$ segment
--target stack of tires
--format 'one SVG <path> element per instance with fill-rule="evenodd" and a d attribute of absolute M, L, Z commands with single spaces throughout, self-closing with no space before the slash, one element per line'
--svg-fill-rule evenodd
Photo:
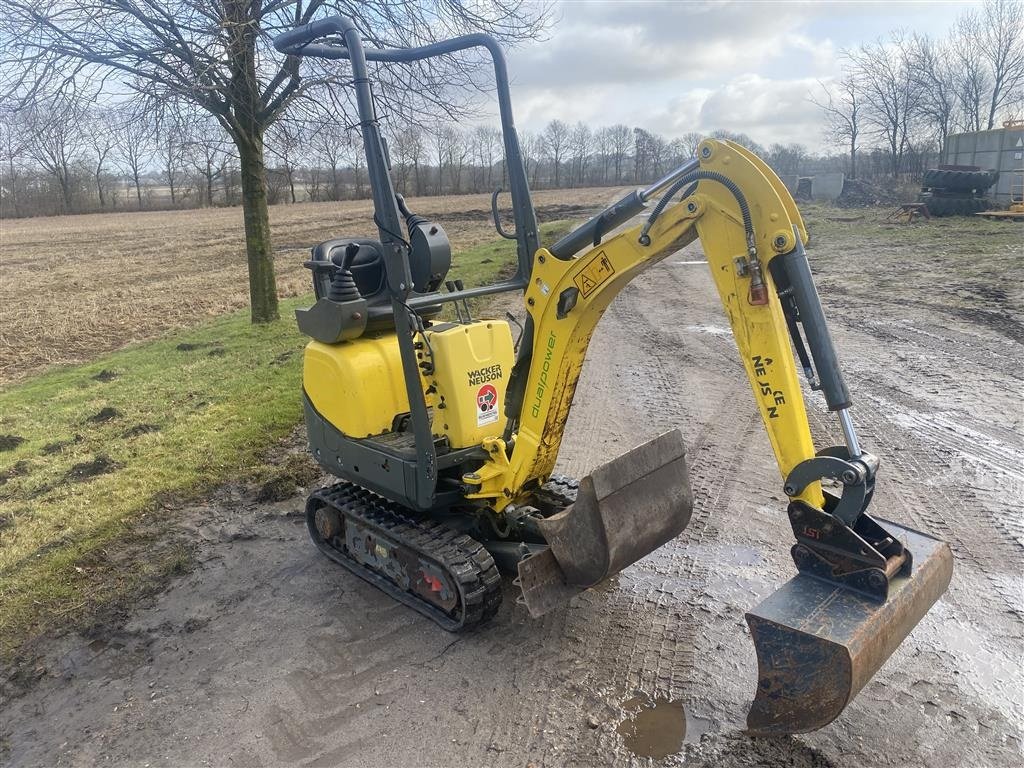
<path fill-rule="evenodd" d="M 925 203 L 930 214 L 937 217 L 969 215 L 988 210 L 990 205 L 984 194 L 996 182 L 998 174 L 993 171 L 937 169 L 929 169 L 924 175 L 922 191 L 918 199 Z"/>

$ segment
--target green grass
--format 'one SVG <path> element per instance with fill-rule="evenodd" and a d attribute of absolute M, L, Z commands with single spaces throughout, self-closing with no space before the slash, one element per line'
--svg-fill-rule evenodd
<path fill-rule="evenodd" d="M 189 563 L 188 546 L 169 534 L 174 512 L 167 500 L 194 497 L 225 481 L 260 479 L 268 447 L 295 427 L 301 418 L 300 363 L 304 340 L 291 319 L 294 307 L 309 305 L 310 296 L 282 302 L 282 322 L 261 326 L 250 325 L 247 312 L 239 312 L 189 330 L 106 355 L 89 364 L 51 371 L 0 392 L 0 453 L 0 658 L 15 659 L 26 640 L 54 628 L 83 625 L 105 608 L 155 586 Z M 455 254 L 452 274 L 470 286 L 491 282 L 513 270 L 515 242 L 502 240 Z M 540 228 L 546 244 L 568 231 L 569 224 L 557 221 Z"/>
<path fill-rule="evenodd" d="M 453 262 L 447 280 L 463 279 L 466 288 L 490 283 L 498 279 L 507 279 L 514 275 L 516 267 L 516 241 L 502 239 L 480 245 L 466 251 L 453 255 Z M 557 221 L 540 224 L 540 238 L 543 246 L 549 246 L 571 230 L 573 222 L 567 221 Z M 488 302 L 487 298 L 469 301 L 474 317 Z M 456 315 L 449 305 L 445 310 L 444 318 L 452 318 Z"/>
<path fill-rule="evenodd" d="M 7 481 L 0 488 L 0 595 L 4 607 L 0 628 L 5 657 L 22 638 L 132 585 L 134 573 L 119 574 L 119 584 L 109 584 L 103 574 L 121 560 L 110 546 L 142 515 L 168 496 L 187 495 L 234 476 L 257 461 L 269 443 L 289 431 L 302 416 L 298 394 L 302 339 L 292 321 L 252 327 L 243 311 L 186 332 L 107 355 L 93 363 L 48 373 L 0 393 L 0 432 L 25 438 L 15 449 L 0 454 L 0 473 Z M 284 301 L 281 312 L 287 317 L 303 300 Z M 182 555 L 169 552 L 172 563 Z"/>

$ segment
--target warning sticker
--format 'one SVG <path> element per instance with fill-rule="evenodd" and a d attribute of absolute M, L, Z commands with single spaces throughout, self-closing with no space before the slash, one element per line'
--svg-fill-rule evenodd
<path fill-rule="evenodd" d="M 614 274 L 614 268 L 606 255 L 603 251 L 574 278 L 575 285 L 586 299 L 594 290 Z"/>
<path fill-rule="evenodd" d="M 497 422 L 499 418 L 498 395 L 495 387 L 490 384 L 485 384 L 478 390 L 477 397 L 477 425 L 481 426 Z"/>

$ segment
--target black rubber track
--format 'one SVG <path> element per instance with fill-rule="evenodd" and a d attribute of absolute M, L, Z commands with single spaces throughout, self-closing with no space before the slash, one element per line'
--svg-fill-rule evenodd
<path fill-rule="evenodd" d="M 330 558 L 399 601 L 429 618 L 447 631 L 460 632 L 482 625 L 495 616 L 501 603 L 501 579 L 493 559 L 483 546 L 473 538 L 433 520 L 414 518 L 412 512 L 352 483 L 342 482 L 314 492 L 307 501 L 306 516 L 309 533 L 317 547 Z M 345 519 L 356 521 L 360 526 L 373 530 L 378 537 L 413 551 L 443 569 L 457 586 L 460 598 L 456 607 L 449 613 L 406 590 L 384 575 L 359 563 L 346 552 L 337 536 L 329 543 L 320 536 L 315 523 L 316 510 L 325 506 L 330 507 Z"/>

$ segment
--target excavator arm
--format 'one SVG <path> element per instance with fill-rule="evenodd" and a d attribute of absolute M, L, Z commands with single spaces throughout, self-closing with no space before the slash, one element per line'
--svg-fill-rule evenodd
<path fill-rule="evenodd" d="M 756 733 L 789 733 L 813 730 L 831 722 L 872 676 L 949 585 L 953 563 L 948 546 L 917 531 L 867 515 L 879 460 L 861 449 L 850 416 L 850 401 L 804 253 L 808 233 L 793 200 L 776 175 L 754 154 L 729 141 L 706 140 L 699 148 L 699 168 L 679 178 L 642 222 L 602 239 L 599 225 L 584 225 L 597 242 L 577 256 L 540 248 L 536 253 L 525 298 L 533 332 L 520 403 L 507 408 L 515 417 L 511 440 L 494 438 L 483 443 L 491 459 L 479 470 L 464 477 L 473 498 L 488 502 L 496 512 L 517 509 L 552 472 L 593 330 L 613 298 L 642 271 L 699 238 L 789 497 L 788 516 L 796 540 L 791 553 L 800 574 L 746 616 L 759 654 L 759 683 L 747 726 Z M 680 533 L 689 519 L 691 501 L 679 432 L 667 434 L 615 460 L 584 479 L 576 505 L 539 524 L 550 547 L 518 565 L 526 605 L 536 615 L 628 565 Z M 846 444 L 816 449 L 797 372 L 797 359 L 814 390 L 821 390 L 828 408 L 837 414 Z M 823 491 L 823 480 L 841 491 Z"/>
<path fill-rule="evenodd" d="M 721 175 L 741 190 L 754 233 L 755 250 L 759 254 L 760 300 L 750 301 L 756 271 L 751 269 L 743 214 L 735 196 L 724 185 L 706 177 L 686 200 L 667 206 L 653 220 L 627 228 L 577 256 L 559 259 L 546 249 L 537 251 L 525 300 L 534 329 L 532 354 L 512 450 L 500 450 L 500 458 L 468 481 L 480 488 L 473 497 L 494 500 L 496 507 L 521 498 L 551 475 L 592 333 L 612 299 L 640 273 L 699 237 L 702 245 L 783 478 L 815 454 L 784 311 L 768 264 L 774 256 L 794 250 L 799 239 L 801 247 L 808 236 L 794 202 L 776 176 L 753 155 L 731 142 L 708 140 L 702 146 L 701 172 Z M 791 496 L 819 508 L 824 504 L 820 483 L 812 480 Z"/>

